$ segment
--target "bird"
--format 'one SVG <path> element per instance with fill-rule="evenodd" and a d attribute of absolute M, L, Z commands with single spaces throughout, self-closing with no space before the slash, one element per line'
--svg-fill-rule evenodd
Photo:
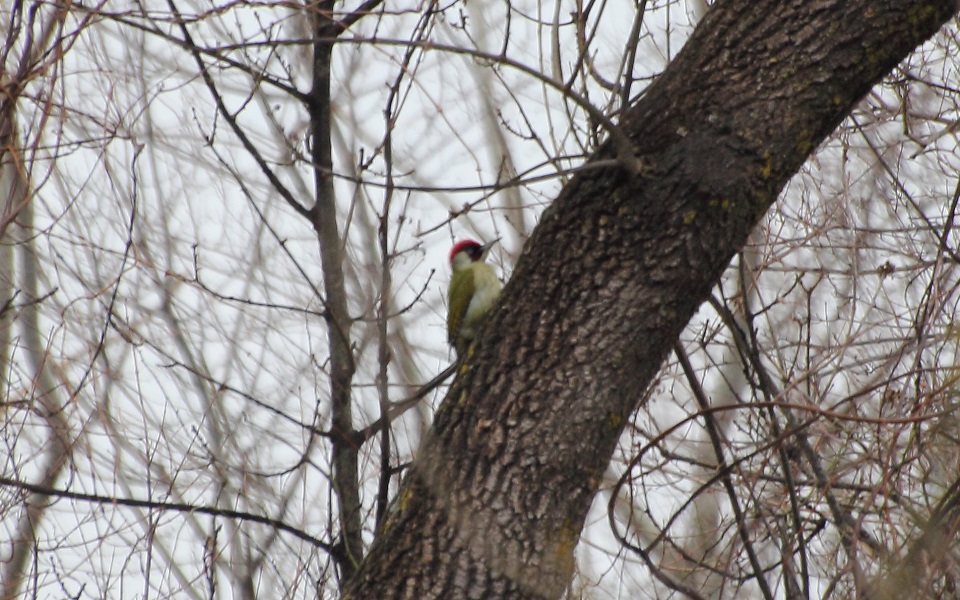
<path fill-rule="evenodd" d="M 502 284 L 493 267 L 485 260 L 492 246 L 500 240 L 498 238 L 484 245 L 472 239 L 465 239 L 454 244 L 449 253 L 449 260 L 452 272 L 448 290 L 448 310 L 447 325 L 448 341 L 454 348 L 458 357 L 462 357 L 476 335 L 481 324 L 500 294 Z"/>

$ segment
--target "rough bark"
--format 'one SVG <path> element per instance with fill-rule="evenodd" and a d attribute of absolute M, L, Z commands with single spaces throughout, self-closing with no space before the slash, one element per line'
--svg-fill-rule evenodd
<path fill-rule="evenodd" d="M 607 144 L 589 161 L 594 165 L 571 181 L 541 221 L 438 414 L 434 424 L 360 570 L 344 591 L 344 598 L 558 598 L 571 578 L 574 551 L 586 514 L 622 429 L 677 336 L 792 174 L 874 84 L 954 14 L 954 2 L 905 0 L 726 0 L 711 9 L 677 58 L 622 119 L 619 127 L 635 156 L 624 156 L 624 143 Z"/>

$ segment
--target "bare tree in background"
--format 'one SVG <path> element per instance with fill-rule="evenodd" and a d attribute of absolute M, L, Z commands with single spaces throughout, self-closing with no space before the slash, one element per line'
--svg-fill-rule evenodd
<path fill-rule="evenodd" d="M 0 564 L 4 597 L 560 597 L 951 597 L 956 595 L 960 427 L 956 415 L 957 189 L 957 48 L 951 3 L 914 1 L 774 2 L 503 3 L 208 4 L 170 0 L 152 4 L 12 4 L 4 9 L 0 106 L 0 381 L 3 385 Z M 420 389 L 452 361 L 443 339 L 446 251 L 454 236 L 503 237 L 498 267 L 513 280 L 460 375 L 448 388 Z"/>

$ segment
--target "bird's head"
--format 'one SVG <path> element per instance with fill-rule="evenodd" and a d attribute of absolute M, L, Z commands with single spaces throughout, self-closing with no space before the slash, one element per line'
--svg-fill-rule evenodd
<path fill-rule="evenodd" d="M 456 243 L 451 249 L 449 255 L 449 261 L 453 270 L 456 271 L 468 267 L 471 263 L 483 261 L 491 248 L 500 239 L 497 239 L 485 244 L 481 244 L 475 240 L 469 239 L 462 240 Z"/>

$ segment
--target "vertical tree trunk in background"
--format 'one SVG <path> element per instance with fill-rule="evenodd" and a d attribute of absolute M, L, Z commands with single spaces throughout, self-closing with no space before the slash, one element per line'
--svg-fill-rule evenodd
<path fill-rule="evenodd" d="M 17 52 L 5 53 L 0 66 L 0 209 L 0 354 L 0 398 L 5 405 L 10 365 L 16 351 L 24 351 L 32 374 L 29 392 L 33 410 L 47 427 L 45 450 L 35 458 L 36 485 L 49 489 L 58 481 L 68 463 L 72 449 L 70 426 L 64 413 L 65 400 L 61 393 L 61 382 L 48 361 L 48 346 L 40 316 L 42 262 L 35 238 L 34 221 L 35 206 L 31 204 L 30 162 L 18 134 L 18 103 L 28 84 L 42 69 L 43 61 L 63 51 L 61 34 L 66 12 L 59 11 L 51 15 L 41 15 L 38 36 L 25 35 L 26 40 Z M 0 597 L 4 600 L 20 597 L 31 569 L 29 561 L 37 550 L 37 533 L 51 500 L 42 494 L 28 493 L 17 518 L 15 531 L 10 532 L 6 554 L 0 565 Z M 8 33 L 7 52 L 13 49 L 23 30 L 19 28 Z M 11 24 L 23 18 L 24 6 L 16 6 L 9 13 Z"/>
<path fill-rule="evenodd" d="M 331 449 L 333 470 L 333 486 L 337 497 L 340 537 L 336 559 L 343 579 L 351 578 L 362 556 L 362 538 L 357 457 L 359 447 L 355 440 L 351 401 L 351 385 L 355 370 L 350 333 L 351 323 L 343 272 L 344 246 L 337 220 L 337 206 L 333 181 L 333 168 L 330 129 L 332 125 L 330 97 L 332 52 L 334 40 L 340 32 L 332 20 L 333 2 L 328 0 L 309 8 L 313 11 L 315 38 L 313 50 L 313 84 L 310 92 L 311 148 L 315 178 L 316 203 L 311 211 L 312 222 L 318 237 L 322 270 L 324 279 L 325 306 L 330 354 Z"/>
<path fill-rule="evenodd" d="M 344 598 L 557 598 L 572 575 L 573 554 L 586 514 L 620 434 L 672 344 L 756 224 L 803 161 L 876 82 L 955 13 L 954 2 L 903 0 L 726 0 L 712 8 L 677 58 L 622 119 L 618 130 L 629 139 L 634 156 L 623 156 L 625 144 L 607 144 L 590 160 L 598 166 L 575 177 L 544 216 L 464 368 L 453 385 L 383 527 L 353 580 L 345 587 Z"/>

